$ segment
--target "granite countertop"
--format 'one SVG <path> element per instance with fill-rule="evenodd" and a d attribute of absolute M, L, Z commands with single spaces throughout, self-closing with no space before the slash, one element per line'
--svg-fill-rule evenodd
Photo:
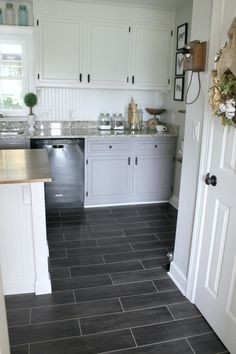
<path fill-rule="evenodd" d="M 0 184 L 14 184 L 21 183 L 44 182 L 49 182 L 52 180 L 49 168 L 47 152 L 43 149 L 32 150 L 28 149 L 23 150 L 0 150 Z"/>
<path fill-rule="evenodd" d="M 178 127 L 173 125 L 167 125 L 167 132 L 161 133 L 144 128 L 140 131 L 131 131 L 127 129 L 118 131 L 119 130 L 99 130 L 95 124 L 91 121 L 85 122 L 72 122 L 65 121 L 61 122 L 37 122 L 35 131 L 29 132 L 27 124 L 23 123 L 12 122 L 11 125 L 8 123 L 6 131 L 1 131 L 1 125 L 0 128 L 1 134 L 0 139 L 7 138 L 17 139 L 22 138 L 38 139 L 43 138 L 49 139 L 50 138 L 80 138 L 115 137 L 176 137 L 178 134 Z"/>
<path fill-rule="evenodd" d="M 41 130 L 37 130 L 33 133 L 28 136 L 33 139 L 36 138 L 86 138 L 119 137 L 158 137 L 156 136 L 165 137 L 172 137 L 177 135 L 173 133 L 158 133 L 154 131 L 143 130 L 141 131 L 132 131 L 126 130 L 120 131 L 108 130 L 103 131 L 98 129 L 88 128 L 83 128 L 79 129 L 61 129 Z"/>

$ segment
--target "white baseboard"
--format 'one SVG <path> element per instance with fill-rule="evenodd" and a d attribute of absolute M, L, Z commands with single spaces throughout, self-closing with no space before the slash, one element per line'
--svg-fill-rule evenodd
<path fill-rule="evenodd" d="M 174 262 L 175 261 L 171 262 L 170 270 L 168 273 L 168 274 L 173 281 L 185 297 L 186 293 L 186 290 L 187 280 L 185 276 L 182 272 Z"/>
<path fill-rule="evenodd" d="M 51 285 L 51 281 L 48 279 L 47 279 L 43 281 L 36 281 L 35 284 L 35 293 L 36 295 L 49 294 L 52 292 Z"/>
<path fill-rule="evenodd" d="M 178 207 L 179 199 L 174 195 L 170 198 L 169 202 L 174 208 L 178 209 Z"/>
<path fill-rule="evenodd" d="M 162 201 L 154 201 L 140 202 L 136 202 L 136 201 L 128 203 L 128 202 L 123 203 L 119 203 L 103 204 L 97 204 L 95 205 L 91 204 L 87 204 L 87 206 L 85 201 L 84 209 L 85 208 L 98 208 L 102 207 L 119 206 L 126 206 L 131 205 L 129 206 L 135 205 L 152 204 L 156 204 L 167 203 L 171 201 L 165 200 Z"/>

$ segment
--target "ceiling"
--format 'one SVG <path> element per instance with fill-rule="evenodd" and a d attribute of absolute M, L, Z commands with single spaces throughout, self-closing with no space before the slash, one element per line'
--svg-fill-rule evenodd
<path fill-rule="evenodd" d="M 69 1 L 89 3 L 113 4 L 115 5 L 116 4 L 137 6 L 154 7 L 159 7 L 163 8 L 172 9 L 174 10 L 178 8 L 191 1 L 192 3 L 192 0 L 66 0 Z"/>

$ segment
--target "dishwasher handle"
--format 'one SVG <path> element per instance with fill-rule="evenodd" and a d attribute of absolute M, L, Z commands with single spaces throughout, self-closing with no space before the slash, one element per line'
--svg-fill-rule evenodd
<path fill-rule="evenodd" d="M 50 146 L 49 144 L 49 146 L 53 148 L 54 149 L 59 149 L 57 148 L 62 149 L 64 148 L 64 145 L 60 144 L 54 144 Z"/>

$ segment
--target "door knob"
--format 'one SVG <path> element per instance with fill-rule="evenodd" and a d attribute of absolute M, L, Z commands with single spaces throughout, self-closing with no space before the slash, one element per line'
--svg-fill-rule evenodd
<path fill-rule="evenodd" d="M 217 177 L 214 175 L 210 176 L 209 172 L 206 176 L 205 181 L 206 184 L 209 185 L 216 186 L 217 184 Z"/>

